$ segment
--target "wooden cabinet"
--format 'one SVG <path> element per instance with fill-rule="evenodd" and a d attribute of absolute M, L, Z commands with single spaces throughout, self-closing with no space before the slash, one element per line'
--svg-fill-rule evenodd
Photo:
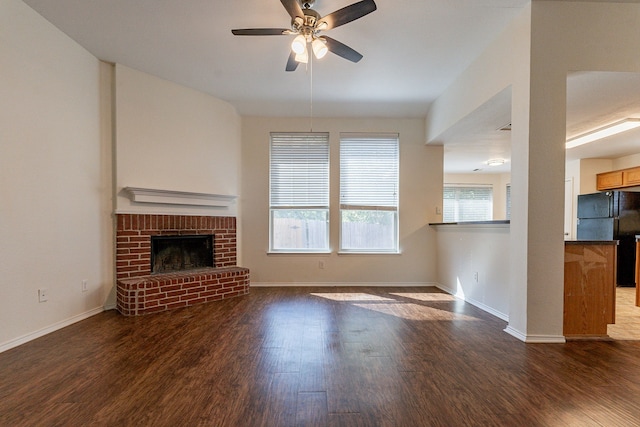
<path fill-rule="evenodd" d="M 607 325 L 615 322 L 616 259 L 617 241 L 588 242 L 584 241 L 567 241 L 565 245 L 564 284 L 564 315 L 563 330 L 566 338 L 598 338 L 607 337 Z"/>
<path fill-rule="evenodd" d="M 596 185 L 597 190 L 607 190 L 624 188 L 634 186 L 640 186 L 640 166 L 637 167 L 602 173 L 596 175 L 597 182 Z"/>
<path fill-rule="evenodd" d="M 623 186 L 629 186 L 640 185 L 640 167 L 636 167 L 631 169 L 623 170 Z"/>
<path fill-rule="evenodd" d="M 619 188 L 623 186 L 623 175 L 622 171 L 614 171 L 610 172 L 597 174 L 597 190 L 605 190 L 610 189 Z"/>

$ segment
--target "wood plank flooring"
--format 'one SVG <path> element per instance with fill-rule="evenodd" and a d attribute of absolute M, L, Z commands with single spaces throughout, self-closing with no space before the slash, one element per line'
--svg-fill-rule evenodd
<path fill-rule="evenodd" d="M 525 426 L 640 426 L 640 341 L 597 341 L 547 345 L 522 343 L 504 332 L 505 322 L 433 288 L 393 288 L 252 288 L 249 296 L 137 318 L 125 318 L 114 312 L 106 312 L 0 354 L 0 426 Z"/>

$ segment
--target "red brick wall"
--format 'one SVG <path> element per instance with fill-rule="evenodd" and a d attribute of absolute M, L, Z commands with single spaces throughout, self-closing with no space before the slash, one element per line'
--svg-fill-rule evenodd
<path fill-rule="evenodd" d="M 189 216 L 176 215 L 117 214 L 116 249 L 117 309 L 126 316 L 147 314 L 247 294 L 249 290 L 249 270 L 236 266 L 237 258 L 236 217 Z M 214 237 L 214 268 L 162 274 L 151 274 L 151 235 L 204 235 L 211 233 Z"/>
<path fill-rule="evenodd" d="M 151 274 L 151 235 L 187 235 L 214 234 L 214 267 L 220 268 L 236 266 L 237 260 L 236 217 L 230 217 L 190 216 L 174 215 L 117 214 L 116 245 L 116 279 L 121 279 L 145 276 Z"/>

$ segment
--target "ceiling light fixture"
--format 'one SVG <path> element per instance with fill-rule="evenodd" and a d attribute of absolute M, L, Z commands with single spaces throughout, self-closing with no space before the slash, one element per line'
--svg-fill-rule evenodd
<path fill-rule="evenodd" d="M 312 42 L 312 49 L 314 54 L 317 59 L 321 59 L 322 58 L 328 53 L 328 49 L 326 45 L 326 42 L 321 38 L 315 38 Z"/>
<path fill-rule="evenodd" d="M 287 11 L 291 18 L 290 28 L 256 28 L 232 29 L 232 34 L 239 36 L 262 36 L 295 35 L 287 61 L 285 69 L 288 72 L 295 71 L 300 64 L 295 55 L 302 55 L 305 50 L 309 51 L 313 49 L 313 55 L 318 59 L 322 58 L 329 51 L 343 58 L 355 63 L 362 59 L 362 54 L 334 39 L 326 36 L 320 37 L 321 32 L 335 28 L 361 18 L 376 10 L 377 6 L 374 0 L 361 0 L 333 12 L 323 17 L 316 11 L 312 9 L 316 0 L 281 0 L 282 4 Z M 304 59 L 303 55 L 298 59 Z"/>
<path fill-rule="evenodd" d="M 328 48 L 326 44 L 326 40 L 322 38 L 313 36 L 307 37 L 301 34 L 295 37 L 290 47 L 295 54 L 295 61 L 302 63 L 307 63 L 308 61 L 309 50 L 313 51 L 315 58 L 320 59 L 324 57 L 328 52 Z M 308 47 L 309 43 L 311 45 L 310 49 Z"/>
<path fill-rule="evenodd" d="M 307 42 L 305 36 L 301 34 L 294 38 L 294 39 L 291 45 L 291 50 L 297 54 L 301 54 L 306 50 L 306 46 Z"/>
<path fill-rule="evenodd" d="M 308 63 L 309 58 L 308 51 L 305 49 L 304 51 L 295 55 L 295 60 L 300 63 L 304 63 L 304 64 Z"/>
<path fill-rule="evenodd" d="M 570 149 L 582 145 L 620 133 L 639 127 L 640 127 L 640 118 L 628 118 L 623 120 L 606 126 L 592 131 L 574 138 L 567 140 L 566 145 L 566 149 Z"/>
<path fill-rule="evenodd" d="M 487 165 L 490 166 L 499 166 L 504 164 L 505 162 L 505 160 L 500 158 L 495 158 L 497 159 L 491 159 L 486 162 Z"/>

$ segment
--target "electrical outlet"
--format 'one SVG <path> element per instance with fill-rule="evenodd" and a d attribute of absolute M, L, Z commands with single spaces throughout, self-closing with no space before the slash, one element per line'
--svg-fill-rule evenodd
<path fill-rule="evenodd" d="M 479 281 L 479 274 L 478 272 L 474 272 L 474 280 L 477 284 Z"/>
<path fill-rule="evenodd" d="M 88 283 L 87 279 L 83 279 L 85 280 L 82 280 L 82 284 L 81 288 L 82 292 L 87 292 L 88 289 L 87 284 Z"/>
<path fill-rule="evenodd" d="M 48 301 L 48 289 L 44 288 L 40 288 L 42 289 L 38 289 L 38 300 L 40 303 Z"/>
<path fill-rule="evenodd" d="M 440 207 L 436 207 L 436 213 L 437 215 L 441 215 L 442 213 L 442 211 Z"/>
<path fill-rule="evenodd" d="M 322 260 L 321 259 L 318 263 L 318 268 L 320 269 L 324 269 L 325 267 L 325 262 Z"/>

